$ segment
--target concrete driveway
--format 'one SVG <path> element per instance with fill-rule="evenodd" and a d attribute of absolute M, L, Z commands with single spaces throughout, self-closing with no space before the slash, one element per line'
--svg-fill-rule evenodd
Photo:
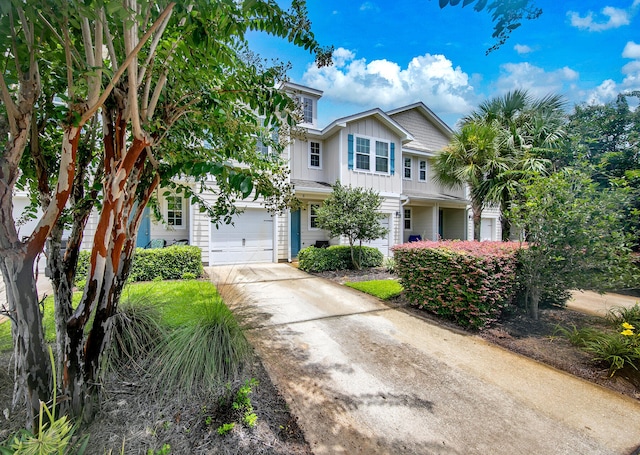
<path fill-rule="evenodd" d="M 631 454 L 640 444 L 640 403 L 631 399 L 491 345 L 476 336 L 450 331 L 386 306 L 378 300 L 332 282 L 309 275 L 285 264 L 263 264 L 234 267 L 214 267 L 207 269 L 215 284 L 229 284 L 243 295 L 242 307 L 249 310 L 253 327 L 247 333 L 273 380 L 284 395 L 316 454 Z"/>

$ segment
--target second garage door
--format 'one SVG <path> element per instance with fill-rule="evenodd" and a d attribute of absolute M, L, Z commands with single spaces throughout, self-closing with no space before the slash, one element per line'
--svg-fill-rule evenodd
<path fill-rule="evenodd" d="M 220 225 L 217 229 L 213 224 L 211 228 L 211 240 L 210 265 L 267 262 L 273 262 L 274 246 L 273 242 L 274 234 L 274 224 L 273 217 L 263 209 L 246 209 L 243 213 L 234 218 L 234 225 Z"/>

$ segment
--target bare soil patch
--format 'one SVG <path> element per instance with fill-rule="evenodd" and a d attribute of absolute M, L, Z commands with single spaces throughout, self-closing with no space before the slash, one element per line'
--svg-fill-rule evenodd
<path fill-rule="evenodd" d="M 640 401 L 640 375 L 635 371 L 619 371 L 614 377 L 610 377 L 606 367 L 593 362 L 590 355 L 572 344 L 558 332 L 558 327 L 563 327 L 568 329 L 589 327 L 605 330 L 609 327 L 602 318 L 577 312 L 566 308 L 557 308 L 541 309 L 539 321 L 531 320 L 522 309 L 514 308 L 489 329 L 477 333 L 477 335 L 492 343 L 583 379 L 626 395 Z M 360 271 L 350 270 L 315 274 L 339 283 L 397 278 L 382 267 Z M 455 324 L 441 319 L 423 310 L 414 307 L 402 296 L 388 302 L 388 304 L 416 316 L 456 330 L 464 330 Z"/>

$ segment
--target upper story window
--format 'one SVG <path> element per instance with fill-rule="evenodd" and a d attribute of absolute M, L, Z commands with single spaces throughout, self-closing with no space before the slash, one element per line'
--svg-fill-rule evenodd
<path fill-rule="evenodd" d="M 362 137 L 356 137 L 356 169 L 365 170 L 370 171 L 370 140 Z"/>
<path fill-rule="evenodd" d="M 175 228 L 182 228 L 186 226 L 184 225 L 185 219 L 183 198 L 179 196 L 166 196 L 166 216 L 167 224 Z"/>
<path fill-rule="evenodd" d="M 403 163 L 404 163 L 404 167 L 403 176 L 405 179 L 411 179 L 412 177 L 412 159 L 410 158 L 404 158 Z"/>
<path fill-rule="evenodd" d="M 389 173 L 389 143 L 386 142 L 376 141 L 376 172 Z"/>
<path fill-rule="evenodd" d="M 318 168 L 318 169 L 322 167 L 321 150 L 321 145 L 319 142 L 315 142 L 311 141 L 309 144 L 309 167 L 312 168 Z"/>
<path fill-rule="evenodd" d="M 420 160 L 419 163 L 419 180 L 422 181 L 426 181 L 427 177 L 427 162 L 424 160 Z"/>
<path fill-rule="evenodd" d="M 306 123 L 312 124 L 314 115 L 313 108 L 313 98 L 303 97 L 301 99 L 301 103 L 303 118 L 303 122 Z"/>
<path fill-rule="evenodd" d="M 265 145 L 261 139 L 257 139 L 257 143 L 256 150 L 257 148 L 257 153 L 265 155 L 268 155 L 270 151 L 269 145 Z"/>
<path fill-rule="evenodd" d="M 355 141 L 354 153 L 355 157 L 355 169 L 362 171 L 371 171 L 379 173 L 390 173 L 393 160 L 393 152 L 389 142 L 356 136 Z M 349 163 L 350 169 L 352 168 L 351 145 L 350 146 L 350 154 Z"/>
<path fill-rule="evenodd" d="M 319 208 L 319 204 L 309 204 L 309 229 L 319 229 L 319 227 L 317 221 L 317 209 Z"/>

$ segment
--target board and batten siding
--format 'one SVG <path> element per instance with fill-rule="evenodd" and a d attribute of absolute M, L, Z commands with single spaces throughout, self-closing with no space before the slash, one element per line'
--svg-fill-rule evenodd
<path fill-rule="evenodd" d="M 400 169 L 401 143 L 398 137 L 388 128 L 371 116 L 349 124 L 342 135 L 344 153 L 342 163 L 343 169 L 348 170 L 343 173 L 343 185 L 372 189 L 380 193 L 386 193 L 401 194 L 402 186 Z M 394 145 L 390 149 L 390 168 L 393 162 L 394 172 L 388 174 L 356 170 L 355 165 L 355 149 L 353 156 L 352 169 L 349 169 L 349 136 L 353 138 L 352 147 L 355 148 L 355 136 L 361 136 L 373 140 L 380 139 Z M 375 166 L 375 145 L 372 144 L 371 165 Z M 396 154 L 393 160 L 391 154 Z"/>
<path fill-rule="evenodd" d="M 403 153 L 401 162 L 395 166 L 399 167 L 402 178 L 403 192 L 410 194 L 428 194 L 432 195 L 443 194 L 463 199 L 465 199 L 465 187 L 453 188 L 446 188 L 436 182 L 432 164 L 428 158 L 424 156 L 419 156 Z M 410 179 L 404 178 L 404 158 L 411 158 L 412 162 L 412 174 Z M 427 177 L 426 181 L 419 181 L 419 161 L 427 161 Z"/>
<path fill-rule="evenodd" d="M 338 168 L 339 160 L 339 143 L 337 137 L 340 135 L 335 135 L 326 140 L 310 137 L 305 140 L 296 139 L 291 147 L 291 157 L 290 161 L 291 177 L 293 179 L 305 180 L 333 184 L 339 177 L 339 172 Z M 313 168 L 309 166 L 309 142 L 320 142 L 321 150 L 321 168 Z"/>

